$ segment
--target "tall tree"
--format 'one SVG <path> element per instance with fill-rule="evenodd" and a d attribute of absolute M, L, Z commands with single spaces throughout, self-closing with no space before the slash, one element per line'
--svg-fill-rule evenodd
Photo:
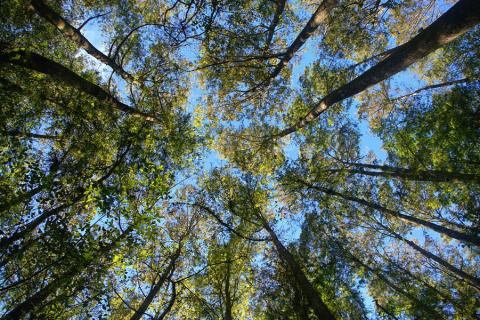
<path fill-rule="evenodd" d="M 380 62 L 350 82 L 338 88 L 331 92 L 319 101 L 305 116 L 292 126 L 282 130 L 277 136 L 285 136 L 304 127 L 314 120 L 332 105 L 359 93 L 367 88 L 380 82 L 403 70 L 412 64 L 462 35 L 480 22 L 480 7 L 476 1 L 472 0 L 462 0 L 457 3 L 431 25 L 409 41 L 396 48 L 386 57 Z"/>

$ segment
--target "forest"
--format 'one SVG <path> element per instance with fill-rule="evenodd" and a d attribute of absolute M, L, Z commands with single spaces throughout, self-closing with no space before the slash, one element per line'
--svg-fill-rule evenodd
<path fill-rule="evenodd" d="M 221 320 L 480 320 L 480 0 L 0 0 L 0 320 L 34 319 Z"/>

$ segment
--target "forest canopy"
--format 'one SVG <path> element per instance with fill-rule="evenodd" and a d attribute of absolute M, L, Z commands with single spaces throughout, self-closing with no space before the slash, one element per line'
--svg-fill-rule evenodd
<path fill-rule="evenodd" d="M 110 319 L 333 320 L 480 319 L 480 0 L 5 0 L 1 1 L 0 12 L 0 319 Z"/>

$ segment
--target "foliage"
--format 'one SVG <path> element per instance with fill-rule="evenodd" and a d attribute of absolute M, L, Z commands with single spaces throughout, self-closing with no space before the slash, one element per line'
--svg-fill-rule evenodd
<path fill-rule="evenodd" d="M 366 319 L 477 319 L 480 315 L 480 162 L 479 5 L 472 0 L 449 1 L 377 0 L 272 1 L 262 0 L 113 1 L 5 0 L 0 7 L 0 284 L 0 319 Z M 463 29 L 453 35 L 433 24 L 457 7 L 470 17 L 451 24 Z M 428 42 L 410 43 L 432 28 L 444 40 L 443 47 L 430 50 Z M 411 67 L 396 75 L 384 63 L 393 57 Z M 315 114 L 307 115 L 333 95 L 343 97 Z M 407 55 L 406 42 L 429 55 Z M 308 117 L 308 125 L 292 126 Z"/>

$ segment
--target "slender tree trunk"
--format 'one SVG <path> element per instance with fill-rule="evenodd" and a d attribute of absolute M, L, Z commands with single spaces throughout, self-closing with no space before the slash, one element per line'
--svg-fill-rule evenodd
<path fill-rule="evenodd" d="M 392 319 L 395 320 L 399 320 L 396 316 L 382 306 L 376 301 L 378 300 L 374 300 L 376 308 L 380 310 L 387 315 Z"/>
<path fill-rule="evenodd" d="M 307 278 L 300 266 L 290 252 L 285 248 L 269 225 L 267 221 L 261 218 L 265 230 L 269 233 L 281 259 L 289 268 L 299 289 L 306 298 L 311 308 L 312 308 L 318 319 L 334 320 L 335 318 L 332 313 L 324 303 L 316 290 Z"/>
<path fill-rule="evenodd" d="M 347 256 L 356 264 L 364 268 L 383 282 L 389 287 L 400 294 L 404 296 L 417 305 L 426 307 L 427 308 L 440 319 L 445 318 L 436 311 L 415 296 L 401 288 L 384 275 L 380 270 L 375 269 L 362 261 L 357 257 L 348 251 L 341 245 L 337 241 L 333 241 L 341 248 L 341 251 Z"/>
<path fill-rule="evenodd" d="M 23 254 L 34 245 L 35 245 L 38 240 L 38 238 L 32 238 L 27 241 L 26 241 L 20 246 L 14 248 L 8 251 L 8 253 L 4 250 L 5 251 L 2 255 L 2 260 L 0 260 L 0 269 L 4 267 L 9 262 L 14 260 L 16 256 L 20 256 Z"/>
<path fill-rule="evenodd" d="M 0 87 L 3 87 L 4 90 L 9 92 L 10 93 L 14 92 L 18 94 L 24 94 L 25 92 L 25 90 L 20 86 L 14 83 L 7 79 L 0 77 Z M 0 44 L 1 46 L 1 42 Z"/>
<path fill-rule="evenodd" d="M 20 319 L 27 315 L 33 311 L 38 307 L 51 295 L 60 287 L 63 281 L 67 281 L 72 278 L 87 266 L 81 265 L 76 265 L 76 266 L 64 274 L 60 277 L 50 282 L 47 286 L 43 288 L 23 302 L 18 305 L 11 311 L 4 315 L 1 319 L 4 320 L 15 320 Z"/>
<path fill-rule="evenodd" d="M 58 171 L 60 164 L 59 162 L 55 162 L 50 168 L 49 172 L 43 179 L 43 183 L 36 186 L 27 191 L 22 192 L 16 196 L 10 199 L 5 200 L 2 202 L 0 202 L 0 212 L 4 212 L 8 210 L 12 207 L 28 200 L 29 200 L 39 193 L 47 188 L 52 189 L 53 185 L 47 182 L 54 178 L 58 173 Z"/>
<path fill-rule="evenodd" d="M 265 42 L 265 46 L 266 50 L 268 50 L 271 44 L 275 31 L 276 28 L 284 11 L 286 0 L 277 0 L 275 6 L 276 4 L 276 9 L 272 20 L 270 25 L 268 29 L 267 37 Z"/>
<path fill-rule="evenodd" d="M 408 244 L 412 248 L 417 251 L 424 256 L 436 262 L 452 273 L 465 281 L 471 285 L 479 291 L 480 291 L 480 279 L 477 278 L 452 265 L 440 257 L 421 247 L 414 242 L 409 240 L 405 238 L 399 234 L 388 228 L 379 223 L 378 224 L 379 226 L 385 229 L 390 233 L 396 238 Z"/>
<path fill-rule="evenodd" d="M 329 15 L 329 13 L 334 7 L 337 4 L 338 0 L 324 0 L 318 7 L 308 22 L 290 46 L 286 50 L 285 54 L 277 65 L 272 73 L 267 80 L 267 82 L 272 79 L 279 75 L 282 70 L 288 63 L 292 59 L 295 54 L 305 43 L 318 28 L 321 24 L 325 22 Z"/>
<path fill-rule="evenodd" d="M 12 199 L 2 200 L 2 202 L 0 205 L 0 212 L 4 212 L 11 208 L 12 207 L 25 201 L 29 199 L 30 199 L 41 191 L 42 191 L 44 186 L 42 185 L 38 185 L 40 186 L 35 187 L 28 191 L 22 192 Z"/>
<path fill-rule="evenodd" d="M 268 241 L 271 239 L 265 238 L 255 238 L 247 236 L 244 235 L 233 228 L 227 223 L 223 221 L 217 213 L 207 206 L 199 202 L 191 203 L 180 203 L 180 202 L 177 204 L 184 204 L 200 208 L 201 209 L 211 215 L 218 223 L 224 227 L 230 232 L 243 239 L 257 242 Z"/>
<path fill-rule="evenodd" d="M 417 281 L 421 283 L 430 290 L 432 290 L 444 300 L 449 302 L 457 307 L 459 307 L 459 306 L 458 302 L 454 300 L 451 296 L 441 291 L 437 288 L 433 286 L 425 280 L 421 278 L 421 276 L 416 275 L 406 268 L 400 265 L 395 261 L 391 258 L 387 256 L 382 256 L 382 259 L 386 260 L 389 264 L 394 265 L 397 270 L 398 268 L 398 272 L 403 273 L 401 274 L 406 274 L 413 280 Z"/>
<path fill-rule="evenodd" d="M 391 177 L 414 181 L 446 182 L 461 182 L 465 183 L 474 182 L 480 182 L 480 176 L 476 174 L 453 172 L 434 170 L 420 170 L 382 165 L 376 165 L 360 163 L 348 163 L 353 167 L 348 169 L 335 169 L 331 172 L 339 171 L 337 172 L 345 171 L 354 174 L 359 174 L 373 176 Z M 364 170 L 364 168 L 377 170 L 375 171 L 370 171 Z"/>
<path fill-rule="evenodd" d="M 480 181 L 480 177 L 474 174 L 458 174 L 447 172 L 445 174 L 441 174 L 438 172 L 419 171 L 417 172 L 404 172 L 382 171 L 370 171 L 359 169 L 348 169 L 344 170 L 352 174 L 356 174 L 372 176 L 381 177 L 389 177 L 412 181 L 431 182 L 460 182 L 465 183 L 472 182 L 476 182 Z"/>
<path fill-rule="evenodd" d="M 423 91 L 439 88 L 443 87 L 450 86 L 457 84 L 470 82 L 471 80 L 467 78 L 463 78 L 463 79 L 454 80 L 432 85 L 429 85 L 418 89 L 410 93 L 400 96 L 391 99 L 391 101 L 396 101 L 405 98 L 417 95 Z"/>
<path fill-rule="evenodd" d="M 355 95 L 403 70 L 441 47 L 462 35 L 480 22 L 480 2 L 477 0 L 460 0 L 445 13 L 428 27 L 412 39 L 404 44 L 396 48 L 393 53 L 371 68 L 353 80 L 330 93 L 321 100 L 302 118 L 294 125 L 283 130 L 275 136 L 285 136 L 298 130 L 306 126 L 313 121 L 321 114 L 334 104 Z"/>
<path fill-rule="evenodd" d="M 373 60 L 381 58 L 385 58 L 392 54 L 398 47 L 393 48 L 389 49 L 388 49 L 380 53 L 376 54 L 361 61 L 355 64 L 346 67 L 346 70 L 352 70 L 363 64 L 365 64 Z"/>
<path fill-rule="evenodd" d="M 294 293 L 293 300 L 293 307 L 296 311 L 299 318 L 302 319 L 307 319 L 311 318 L 308 315 L 309 311 L 302 302 L 302 295 L 301 295 L 297 286 L 294 286 L 293 295 Z"/>
<path fill-rule="evenodd" d="M 53 61 L 38 54 L 21 49 L 15 49 L 6 52 L 4 51 L 0 51 L 0 63 L 10 63 L 21 66 L 25 68 L 49 75 L 56 80 L 64 83 L 94 97 L 100 101 L 110 104 L 116 109 L 134 116 L 141 117 L 149 121 L 158 121 L 153 116 L 132 107 L 121 102 L 96 84 L 91 83 L 64 66 Z"/>
<path fill-rule="evenodd" d="M 60 140 L 60 137 L 55 135 L 43 134 L 30 132 L 12 131 L 3 131 L 2 133 L 9 136 L 21 138 L 29 138 L 41 140 L 52 140 L 57 141 L 55 140 Z"/>
<path fill-rule="evenodd" d="M 447 228 L 416 217 L 404 214 L 398 211 L 387 208 L 379 204 L 365 200 L 361 198 L 338 192 L 334 190 L 313 185 L 303 180 L 297 180 L 309 188 L 350 201 L 361 204 L 365 206 L 386 214 L 397 217 L 405 221 L 426 227 L 452 238 L 469 243 L 476 246 L 480 246 L 480 238 L 477 236 L 472 234 L 468 234 Z"/>
<path fill-rule="evenodd" d="M 66 255 L 62 256 L 46 266 L 42 267 L 41 269 L 36 271 L 27 277 L 22 278 L 4 287 L 0 288 L 0 292 L 11 290 L 13 288 L 21 285 L 32 280 L 35 277 L 42 273 L 61 262 L 62 261 L 66 258 Z M 25 246 L 22 247 L 25 248 Z"/>
<path fill-rule="evenodd" d="M 171 259 L 169 264 L 158 280 L 149 292 L 147 296 L 137 310 L 132 316 L 129 320 L 137 320 L 141 319 L 152 302 L 157 295 L 161 288 L 164 284 L 175 268 L 176 261 L 180 255 L 181 249 L 180 245 L 174 254 L 174 255 Z"/>
<path fill-rule="evenodd" d="M 40 16 L 49 22 L 59 30 L 63 34 L 77 44 L 78 47 L 85 49 L 85 51 L 98 60 L 109 66 L 123 78 L 128 81 L 134 82 L 134 78 L 112 59 L 105 55 L 84 37 L 79 30 L 75 28 L 67 21 L 51 8 L 42 0 L 31 0 L 31 8 Z"/>
<path fill-rule="evenodd" d="M 56 215 L 73 205 L 82 199 L 83 195 L 74 197 L 73 201 L 58 206 L 50 210 L 46 211 L 36 218 L 30 222 L 25 225 L 22 229 L 15 232 L 11 235 L 0 240 L 0 250 L 6 250 L 10 246 L 16 241 L 23 238 L 37 228 L 41 223 L 45 222 L 48 218 Z"/>
<path fill-rule="evenodd" d="M 227 260 L 228 258 L 227 264 L 227 268 L 225 276 L 225 311 L 224 320 L 231 320 L 233 319 L 232 312 L 232 302 L 230 288 L 230 281 L 231 265 L 231 261 L 229 256 L 227 254 Z"/>

